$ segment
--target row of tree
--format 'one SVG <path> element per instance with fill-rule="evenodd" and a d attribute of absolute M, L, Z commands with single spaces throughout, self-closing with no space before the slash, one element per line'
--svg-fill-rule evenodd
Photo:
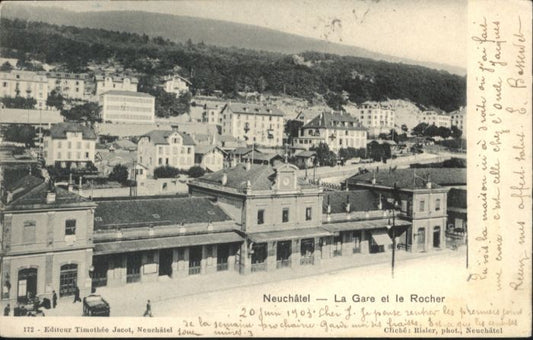
<path fill-rule="evenodd" d="M 445 139 L 451 137 L 455 139 L 459 139 L 462 135 L 462 132 L 457 126 L 453 125 L 449 128 L 442 126 L 438 127 L 434 125 L 430 125 L 426 123 L 420 123 L 412 129 L 412 134 L 416 136 L 423 137 L 421 136 L 430 137 L 441 137 Z"/>
<path fill-rule="evenodd" d="M 366 100 L 405 99 L 427 106 L 434 106 L 447 111 L 455 110 L 466 103 L 466 78 L 422 67 L 354 57 L 308 52 L 299 54 L 307 63 L 296 63 L 292 55 L 232 48 L 225 48 L 189 43 L 174 43 L 162 38 L 149 38 L 144 35 L 107 31 L 99 29 L 80 28 L 1 18 L 0 46 L 13 53 L 27 53 L 33 58 L 47 62 L 64 64 L 68 70 L 75 72 L 86 71 L 88 62 L 105 63 L 112 58 L 127 68 L 141 74 L 159 77 L 172 71 L 179 64 L 193 82 L 193 90 L 202 88 L 207 94 L 219 89 L 229 97 L 234 96 L 240 91 L 255 91 L 263 93 L 286 94 L 311 100 L 318 95 L 324 98 L 330 106 L 337 108 L 348 99 L 355 102 L 361 102 Z"/>

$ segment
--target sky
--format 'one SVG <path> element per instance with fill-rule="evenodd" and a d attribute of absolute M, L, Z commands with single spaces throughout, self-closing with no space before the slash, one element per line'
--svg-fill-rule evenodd
<path fill-rule="evenodd" d="M 384 54 L 416 60 L 440 63 L 466 68 L 467 60 L 466 52 L 467 40 L 467 0 L 291 0 L 197 0 L 191 1 L 49 1 L 25 3 L 37 6 L 59 6 L 65 9 L 79 11 L 124 10 L 137 10 L 222 20 L 260 26 L 299 35 L 360 47 Z"/>

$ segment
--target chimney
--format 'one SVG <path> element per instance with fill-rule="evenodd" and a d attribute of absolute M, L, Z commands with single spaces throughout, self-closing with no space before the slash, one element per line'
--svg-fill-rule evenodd
<path fill-rule="evenodd" d="M 225 171 L 222 176 L 221 183 L 224 187 L 227 183 L 227 174 Z"/>
<path fill-rule="evenodd" d="M 349 199 L 349 193 L 346 197 L 346 213 L 349 214 L 351 209 L 350 209 L 351 207 Z"/>
<path fill-rule="evenodd" d="M 432 187 L 432 184 L 431 179 L 429 173 L 428 175 L 428 179 L 426 184 L 426 188 L 429 189 L 433 188 Z"/>
<path fill-rule="evenodd" d="M 70 192 L 74 191 L 73 190 L 72 175 L 72 173 L 69 174 L 68 190 Z"/>
<path fill-rule="evenodd" d="M 371 183 L 374 185 L 376 184 L 376 177 L 374 172 L 373 175 Z"/>
<path fill-rule="evenodd" d="M 249 171 L 251 168 L 251 161 L 252 160 L 248 161 L 244 164 L 246 164 L 246 171 Z"/>
<path fill-rule="evenodd" d="M 56 198 L 56 193 L 52 191 L 48 191 L 50 192 L 47 192 L 46 201 L 47 204 L 50 204 L 55 202 Z"/>
<path fill-rule="evenodd" d="M 330 221 L 331 207 L 330 202 L 330 198 L 328 194 L 327 201 L 327 221 Z"/>
<path fill-rule="evenodd" d="M 380 193 L 379 196 L 378 208 L 380 211 L 383 207 L 382 200 L 382 196 Z"/>

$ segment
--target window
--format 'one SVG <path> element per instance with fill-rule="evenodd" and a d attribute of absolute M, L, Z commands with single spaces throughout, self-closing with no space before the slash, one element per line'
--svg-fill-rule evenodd
<path fill-rule="evenodd" d="M 81 149 L 81 143 L 79 140 L 76 144 L 76 148 L 79 149 Z"/>
<path fill-rule="evenodd" d="M 435 211 L 439 211 L 441 208 L 441 201 L 440 199 L 436 199 L 435 204 Z"/>
<path fill-rule="evenodd" d="M 305 214 L 306 221 L 310 221 L 312 218 L 312 209 L 311 207 L 307 207 L 306 210 L 306 216 Z"/>
<path fill-rule="evenodd" d="M 33 220 L 27 220 L 29 221 L 24 221 L 23 226 L 24 224 L 23 231 L 23 243 L 27 244 L 29 243 L 33 243 L 35 242 L 36 222 Z"/>
<path fill-rule="evenodd" d="M 162 165 L 163 161 L 162 162 L 162 158 L 158 158 L 158 165 Z"/>
<path fill-rule="evenodd" d="M 57 143 L 57 147 L 60 148 L 62 147 L 62 145 L 61 141 L 58 141 Z"/>
<path fill-rule="evenodd" d="M 85 158 L 88 159 L 89 157 L 89 152 L 86 152 L 85 154 Z"/>
<path fill-rule="evenodd" d="M 425 210 L 425 201 L 423 200 L 422 199 L 419 203 L 419 211 L 422 212 Z"/>
<path fill-rule="evenodd" d="M 257 224 L 260 225 L 264 224 L 264 209 L 260 209 L 259 211 L 258 209 L 257 218 Z"/>
<path fill-rule="evenodd" d="M 283 208 L 282 213 L 282 221 L 283 223 L 287 223 L 289 220 L 289 208 Z"/>
<path fill-rule="evenodd" d="M 68 148 L 71 149 L 72 148 L 72 144 L 69 140 L 68 144 Z"/>
<path fill-rule="evenodd" d="M 65 235 L 75 235 L 76 229 L 76 220 L 74 219 L 70 219 L 65 221 Z"/>

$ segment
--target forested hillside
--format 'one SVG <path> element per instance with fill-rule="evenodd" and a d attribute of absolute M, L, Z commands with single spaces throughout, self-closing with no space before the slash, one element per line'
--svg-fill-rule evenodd
<path fill-rule="evenodd" d="M 32 58 L 49 63 L 64 63 L 72 71 L 83 71 L 89 62 L 103 63 L 112 58 L 120 62 L 125 67 L 145 75 L 141 80 L 141 86 L 149 87 L 152 76 L 166 74 L 178 64 L 182 68 L 184 75 L 190 76 L 194 88 L 200 88 L 208 91 L 221 90 L 230 96 L 238 91 L 257 91 L 266 93 L 291 95 L 311 99 L 317 95 L 342 96 L 343 92 L 348 95 L 349 99 L 358 103 L 366 100 L 405 99 L 427 106 L 434 106 L 450 112 L 466 104 L 466 78 L 422 67 L 361 58 L 310 52 L 300 53 L 299 56 L 232 48 L 223 48 L 190 42 L 182 44 L 158 37 L 152 39 L 146 35 L 55 25 L 2 18 L 0 24 L 0 43 L 4 56 L 21 57 L 27 52 Z"/>

